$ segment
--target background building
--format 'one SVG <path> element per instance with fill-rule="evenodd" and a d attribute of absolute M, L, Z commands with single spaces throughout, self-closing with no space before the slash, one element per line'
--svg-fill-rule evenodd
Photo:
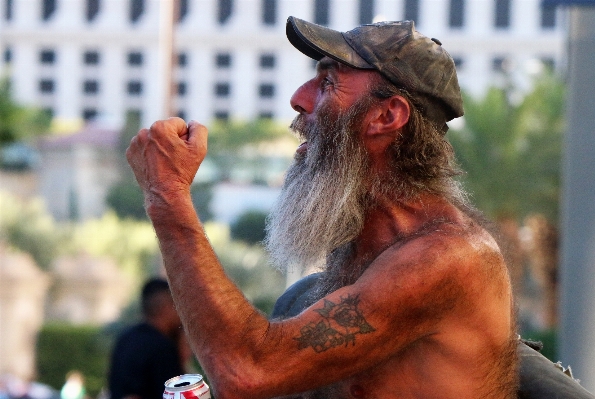
<path fill-rule="evenodd" d="M 293 91 L 313 74 L 314 63 L 293 48 L 285 38 L 285 20 L 291 15 L 346 31 L 359 24 L 380 20 L 413 19 L 419 31 L 428 36 L 439 38 L 456 61 L 462 88 L 475 95 L 481 95 L 489 85 L 513 84 L 521 89 L 530 85 L 530 76 L 545 64 L 560 69 L 565 51 L 565 11 L 543 6 L 541 0 L 178 0 L 180 13 L 175 26 L 175 89 L 174 110 L 180 116 L 208 123 L 214 118 L 251 119 L 257 117 L 272 117 L 283 121 L 290 120 L 294 114 L 288 103 Z M 0 19 L 1 70 L 10 77 L 17 100 L 23 103 L 44 107 L 56 117 L 64 120 L 103 118 L 121 126 L 127 112 L 139 112 L 144 126 L 162 117 L 164 87 L 159 46 L 160 0 L 1 0 Z"/>

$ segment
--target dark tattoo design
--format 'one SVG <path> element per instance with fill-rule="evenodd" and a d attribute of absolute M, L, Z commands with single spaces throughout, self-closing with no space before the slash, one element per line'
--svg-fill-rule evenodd
<path fill-rule="evenodd" d="M 359 300 L 358 296 L 353 296 L 349 295 L 345 298 L 341 297 L 341 302 L 337 304 L 325 299 L 323 308 L 315 310 L 323 317 L 319 322 L 312 322 L 303 327 L 300 331 L 302 336 L 295 338 L 298 342 L 298 349 L 303 349 L 311 346 L 317 353 L 342 345 L 347 346 L 350 344 L 355 346 L 355 334 L 366 334 L 376 330 L 367 322 L 358 308 Z"/>

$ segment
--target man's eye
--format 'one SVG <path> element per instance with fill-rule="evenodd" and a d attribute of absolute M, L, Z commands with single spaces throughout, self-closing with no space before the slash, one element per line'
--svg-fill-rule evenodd
<path fill-rule="evenodd" d="M 333 85 L 332 81 L 328 78 L 324 78 L 321 83 L 321 87 L 324 89 L 328 87 Z"/>

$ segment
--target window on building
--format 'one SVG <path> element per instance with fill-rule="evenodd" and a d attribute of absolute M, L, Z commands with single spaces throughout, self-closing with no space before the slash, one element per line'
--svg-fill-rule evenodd
<path fill-rule="evenodd" d="M 12 50 L 10 47 L 6 47 L 4 50 L 3 57 L 4 63 L 9 64 L 12 62 Z"/>
<path fill-rule="evenodd" d="M 82 117 L 84 121 L 91 121 L 97 117 L 98 116 L 98 112 L 97 109 L 93 108 L 84 108 L 82 112 Z"/>
<path fill-rule="evenodd" d="M 260 57 L 260 67 L 263 69 L 271 69 L 275 68 L 276 63 L 276 59 L 274 54 L 262 54 Z"/>
<path fill-rule="evenodd" d="M 97 94 L 99 91 L 99 82 L 95 80 L 85 80 L 83 83 L 83 92 L 86 94 Z"/>
<path fill-rule="evenodd" d="M 492 61 L 492 70 L 496 72 L 505 72 L 508 70 L 509 62 L 506 57 L 502 57 L 498 56 L 500 57 L 494 57 Z"/>
<path fill-rule="evenodd" d="M 143 53 L 137 51 L 133 51 L 128 53 L 127 60 L 128 65 L 133 66 L 142 66 L 143 64 Z"/>
<path fill-rule="evenodd" d="M 220 25 L 226 23 L 231 16 L 233 11 L 233 0 L 218 0 L 218 14 L 217 19 Z"/>
<path fill-rule="evenodd" d="M 215 95 L 218 97 L 227 97 L 229 96 L 231 92 L 231 88 L 229 83 L 225 82 L 220 82 L 215 85 Z"/>
<path fill-rule="evenodd" d="M 179 82 L 176 89 L 178 96 L 185 96 L 187 93 L 187 83 L 185 82 Z"/>
<path fill-rule="evenodd" d="M 48 49 L 40 51 L 39 55 L 40 63 L 43 64 L 54 64 L 56 59 L 56 55 L 54 50 L 49 50 Z"/>
<path fill-rule="evenodd" d="M 177 22 L 181 22 L 185 19 L 188 14 L 189 9 L 188 0 L 177 0 L 176 4 L 177 8 Z"/>
<path fill-rule="evenodd" d="M 39 91 L 44 94 L 49 94 L 54 93 L 55 89 L 55 83 L 53 79 L 41 79 L 39 82 Z"/>
<path fill-rule="evenodd" d="M 138 21 L 144 12 L 144 0 L 130 0 L 130 7 L 129 12 L 130 12 L 129 16 L 130 22 L 134 23 L 138 22 Z"/>
<path fill-rule="evenodd" d="M 45 21 L 49 20 L 52 16 L 56 10 L 57 3 L 56 5 L 57 0 L 43 0 L 42 5 L 42 20 Z"/>
<path fill-rule="evenodd" d="M 511 5 L 510 0 L 495 0 L 495 13 L 494 18 L 495 16 L 494 24 L 496 28 L 508 28 L 510 25 L 510 13 Z"/>
<path fill-rule="evenodd" d="M 141 81 L 134 80 L 127 82 L 127 92 L 129 95 L 138 96 L 142 94 L 143 90 L 143 85 Z"/>
<path fill-rule="evenodd" d="M 263 119 L 273 119 L 274 117 L 274 115 L 272 111 L 261 111 L 258 116 L 258 118 Z"/>
<path fill-rule="evenodd" d="M 556 27 L 556 5 L 545 4 L 541 3 L 541 27 L 548 29 Z"/>
<path fill-rule="evenodd" d="M 186 53 L 182 52 L 183 53 L 179 53 L 177 57 L 177 64 L 179 67 L 183 67 L 187 66 L 188 62 L 188 58 Z"/>
<path fill-rule="evenodd" d="M 274 85 L 269 83 L 264 83 L 266 84 L 260 84 L 259 87 L 259 96 L 262 98 L 271 98 L 275 96 L 275 87 Z"/>
<path fill-rule="evenodd" d="M 100 56 L 98 51 L 85 51 L 83 55 L 83 61 L 85 65 L 98 65 L 100 62 Z"/>
<path fill-rule="evenodd" d="M 215 61 L 217 69 L 218 68 L 229 68 L 231 65 L 232 61 L 231 54 L 227 53 L 217 53 Z"/>
<path fill-rule="evenodd" d="M 315 0 L 314 7 L 314 23 L 325 26 L 329 25 L 330 5 L 328 0 Z"/>
<path fill-rule="evenodd" d="M 374 16 L 374 0 L 359 0 L 359 20 L 360 24 L 368 24 L 372 23 Z"/>
<path fill-rule="evenodd" d="M 450 0 L 449 19 L 449 26 L 452 28 L 462 28 L 464 25 L 464 17 L 465 5 L 464 0 Z"/>
<path fill-rule="evenodd" d="M 97 16 L 99 12 L 100 8 L 100 0 L 87 0 L 86 3 L 86 19 L 88 22 L 92 22 Z"/>
<path fill-rule="evenodd" d="M 5 0 L 4 16 L 6 21 L 11 21 L 13 17 L 13 0 Z"/>
<path fill-rule="evenodd" d="M 462 57 L 453 57 L 453 61 L 455 65 L 456 68 L 459 69 L 463 67 L 464 63 L 464 61 Z"/>
<path fill-rule="evenodd" d="M 214 116 L 215 119 L 222 121 L 229 121 L 230 118 L 229 111 L 221 110 L 217 110 L 219 111 L 215 111 Z"/>
<path fill-rule="evenodd" d="M 404 19 L 407 20 L 411 20 L 415 22 L 415 23 L 419 25 L 419 0 L 405 0 L 404 9 Z"/>
<path fill-rule="evenodd" d="M 276 23 L 277 15 L 277 0 L 262 0 L 262 20 L 263 24 L 268 25 L 273 25 Z"/>

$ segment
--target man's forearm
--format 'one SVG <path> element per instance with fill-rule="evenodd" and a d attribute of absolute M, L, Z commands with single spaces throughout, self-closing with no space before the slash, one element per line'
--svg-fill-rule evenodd
<path fill-rule="evenodd" d="M 147 212 L 152 221 L 159 241 L 173 296 L 181 318 L 188 333 L 190 343 L 205 370 L 212 380 L 232 370 L 225 370 L 226 365 L 236 363 L 249 348 L 257 347 L 256 342 L 250 342 L 267 333 L 268 321 L 245 298 L 240 290 L 228 278 L 219 262 L 215 253 L 193 208 L 189 192 L 161 197 L 147 198 Z"/>

